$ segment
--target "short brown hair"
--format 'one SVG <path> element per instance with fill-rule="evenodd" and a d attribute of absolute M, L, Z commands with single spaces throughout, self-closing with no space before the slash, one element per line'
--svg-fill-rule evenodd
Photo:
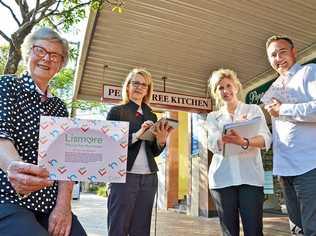
<path fill-rule="evenodd" d="M 274 35 L 270 37 L 269 37 L 266 42 L 266 49 L 268 49 L 269 45 L 274 41 L 280 40 L 284 40 L 288 42 L 290 44 L 291 48 L 294 48 L 294 44 L 293 42 L 288 36 L 284 35 Z"/>

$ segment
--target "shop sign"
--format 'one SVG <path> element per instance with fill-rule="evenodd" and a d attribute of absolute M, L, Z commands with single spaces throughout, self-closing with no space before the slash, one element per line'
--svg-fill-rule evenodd
<path fill-rule="evenodd" d="M 184 94 L 169 93 L 154 91 L 153 93 L 151 105 L 153 106 L 162 107 L 168 108 L 176 110 L 190 110 L 190 109 L 203 112 L 207 112 L 211 111 L 211 100 L 208 98 L 199 97 L 183 95 Z M 103 85 L 103 91 L 102 98 L 106 103 L 106 101 L 114 103 L 121 101 L 121 87 L 117 86 L 107 85 Z"/>
<path fill-rule="evenodd" d="M 261 98 L 271 85 L 275 80 L 271 80 L 263 84 L 255 89 L 252 90 L 247 93 L 246 98 L 245 100 L 247 104 L 261 104 L 260 98 L 261 100 Z"/>

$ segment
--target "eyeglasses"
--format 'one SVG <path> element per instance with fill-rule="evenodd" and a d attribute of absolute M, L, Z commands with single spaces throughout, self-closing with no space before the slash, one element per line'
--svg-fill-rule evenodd
<path fill-rule="evenodd" d="M 36 45 L 33 45 L 32 50 L 34 54 L 35 55 L 39 58 L 43 58 L 44 57 L 48 54 L 49 55 L 49 59 L 51 62 L 58 63 L 62 61 L 64 57 L 60 54 L 56 52 L 49 52 L 44 48 L 40 46 Z"/>
<path fill-rule="evenodd" d="M 136 88 L 136 87 L 144 89 L 148 87 L 149 86 L 145 83 L 143 83 L 136 81 L 131 81 L 132 86 Z"/>

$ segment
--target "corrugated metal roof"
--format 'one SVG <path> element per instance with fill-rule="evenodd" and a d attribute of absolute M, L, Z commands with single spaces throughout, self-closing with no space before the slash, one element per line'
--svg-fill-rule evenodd
<path fill-rule="evenodd" d="M 207 81 L 212 71 L 221 67 L 233 68 L 237 72 L 243 84 L 249 84 L 270 70 L 265 53 L 265 42 L 268 37 L 274 34 L 285 34 L 291 37 L 299 51 L 303 52 L 307 55 L 315 51 L 316 35 L 316 5 L 314 0 L 266 0 L 262 1 L 258 0 L 156 0 L 127 0 L 125 6 L 125 11 L 121 14 L 113 13 L 109 8 L 105 8 L 95 16 L 90 17 L 89 24 L 77 73 L 76 98 L 85 99 L 99 100 L 102 92 L 102 84 L 121 85 L 129 70 L 135 67 L 145 67 L 153 74 L 155 90 L 163 90 L 163 76 L 167 76 L 166 85 L 166 92 L 171 92 L 204 97 L 207 93 Z"/>

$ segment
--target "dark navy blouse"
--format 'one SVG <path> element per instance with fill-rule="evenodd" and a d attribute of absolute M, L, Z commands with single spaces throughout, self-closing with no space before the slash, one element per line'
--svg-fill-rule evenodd
<path fill-rule="evenodd" d="M 11 75 L 4 75 L 0 77 L 0 138 L 8 139 L 12 141 L 23 161 L 28 163 L 37 164 L 38 149 L 39 129 L 40 115 L 58 116 L 62 117 L 69 116 L 65 105 L 58 97 L 52 97 L 45 99 L 41 99 L 42 95 L 37 92 L 35 83 L 29 75 L 26 73 L 18 78 Z M 0 204 L 6 203 L 17 204 L 26 208 L 36 211 L 48 213 L 53 209 L 56 201 L 58 190 L 57 181 L 53 186 L 34 192 L 28 197 L 24 199 L 19 198 L 7 179 L 6 173 L 0 169 Z"/>

